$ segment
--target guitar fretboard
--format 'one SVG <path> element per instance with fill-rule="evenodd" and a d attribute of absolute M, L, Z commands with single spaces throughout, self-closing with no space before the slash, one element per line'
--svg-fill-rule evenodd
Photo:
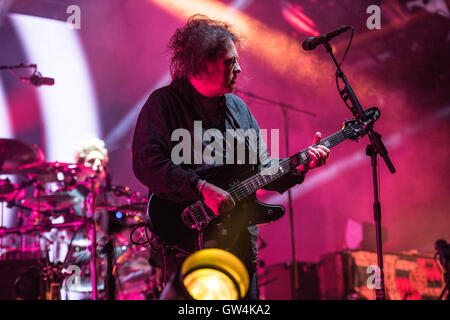
<path fill-rule="evenodd" d="M 308 148 L 307 148 L 287 158 L 280 160 L 277 164 L 273 164 L 269 167 L 261 170 L 260 172 L 245 180 L 236 184 L 231 189 L 227 190 L 236 202 L 238 202 L 278 179 L 292 171 L 296 167 L 300 165 L 312 161 L 311 157 L 308 152 Z M 322 140 L 313 146 L 322 145 L 330 149 L 347 139 L 347 133 L 354 128 L 350 126 Z"/>

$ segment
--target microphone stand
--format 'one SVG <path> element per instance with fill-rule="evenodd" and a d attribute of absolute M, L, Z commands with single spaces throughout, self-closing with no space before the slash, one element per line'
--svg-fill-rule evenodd
<path fill-rule="evenodd" d="M 115 284 L 116 278 L 113 273 L 114 265 L 114 246 L 112 224 L 112 219 L 110 215 L 106 215 L 107 223 L 107 230 L 108 240 L 106 243 L 102 252 L 106 253 L 107 261 L 106 265 L 105 286 L 106 296 L 107 294 L 107 300 L 115 300 L 116 298 L 115 291 L 116 293 L 116 286 Z M 107 191 L 114 191 L 111 182 L 111 176 L 109 168 L 105 164 L 104 168 L 105 176 L 105 186 L 103 192 L 106 194 Z"/>
<path fill-rule="evenodd" d="M 385 300 L 386 298 L 384 279 L 382 248 L 381 221 L 381 206 L 379 200 L 379 191 L 377 171 L 378 164 L 377 159 L 379 154 L 384 160 L 388 168 L 393 175 L 396 171 L 388 155 L 388 152 L 379 135 L 371 126 L 366 128 L 371 143 L 366 148 L 366 155 L 371 156 L 371 162 L 373 179 L 374 193 L 374 200 L 373 209 L 376 232 L 377 254 L 378 269 L 379 275 L 377 278 L 376 287 L 375 291 L 377 300 Z M 345 86 L 344 89 L 339 92 L 344 101 L 351 110 L 356 119 L 361 122 L 365 122 L 368 120 L 363 109 L 356 96 L 334 56 L 331 45 L 327 41 L 324 45 L 326 50 L 330 55 L 337 68 L 336 77 L 342 80 Z M 347 104 L 348 99 L 352 105 Z"/>
<path fill-rule="evenodd" d="M 36 64 L 24 65 L 26 64 L 21 64 L 17 65 L 11 66 L 4 65 L 0 65 L 0 70 L 6 70 L 19 69 L 28 68 L 32 68 L 36 70 L 37 66 Z"/>
<path fill-rule="evenodd" d="M 292 194 L 291 189 L 288 189 L 288 196 L 289 218 L 290 229 L 291 247 L 291 254 L 292 258 L 291 263 L 291 271 L 293 276 L 291 278 L 291 292 L 293 300 L 297 300 L 299 289 L 299 283 L 298 266 L 296 260 L 295 236 L 294 223 L 294 215 L 292 201 Z M 285 142 L 286 153 L 289 157 L 289 136 L 288 117 L 287 119 L 288 111 L 290 110 L 306 114 L 314 117 L 318 115 L 309 111 L 300 109 L 292 106 L 292 105 L 258 96 L 253 93 L 235 89 L 236 91 L 261 101 L 271 103 L 279 106 L 282 110 L 284 127 L 286 137 Z"/>

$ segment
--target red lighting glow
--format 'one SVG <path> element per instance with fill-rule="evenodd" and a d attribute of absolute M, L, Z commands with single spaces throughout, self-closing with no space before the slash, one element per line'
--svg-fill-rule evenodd
<path fill-rule="evenodd" d="M 314 28 L 316 27 L 314 21 L 305 14 L 302 10 L 302 6 L 295 6 L 287 2 L 283 2 L 282 7 L 282 13 L 287 22 L 291 24 L 297 31 L 307 35 L 314 36 L 318 36 L 320 33 Z"/>

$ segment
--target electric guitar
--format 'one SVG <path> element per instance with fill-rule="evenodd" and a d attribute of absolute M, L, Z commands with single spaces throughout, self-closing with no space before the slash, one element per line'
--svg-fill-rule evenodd
<path fill-rule="evenodd" d="M 235 201 L 236 206 L 233 210 L 217 216 L 213 212 L 202 200 L 194 203 L 175 203 L 161 198 L 154 194 L 150 196 L 147 209 L 147 215 L 151 231 L 161 240 L 169 245 L 174 245 L 185 251 L 194 251 L 202 248 L 209 239 L 214 239 L 214 245 L 221 248 L 228 249 L 233 245 L 238 236 L 240 230 L 245 227 L 273 222 L 284 216 L 285 210 L 283 206 L 279 205 L 264 204 L 256 199 L 256 191 L 270 184 L 302 164 L 312 161 L 307 148 L 290 157 L 280 160 L 277 165 L 272 166 L 242 180 L 233 179 L 229 181 L 207 181 L 227 191 Z M 330 149 L 348 139 L 356 140 L 365 135 L 366 131 L 380 117 L 380 111 L 374 107 L 365 111 L 368 121 L 364 123 L 356 120 L 351 120 L 344 122 L 343 128 L 334 134 L 320 141 L 315 145 L 322 145 Z"/>

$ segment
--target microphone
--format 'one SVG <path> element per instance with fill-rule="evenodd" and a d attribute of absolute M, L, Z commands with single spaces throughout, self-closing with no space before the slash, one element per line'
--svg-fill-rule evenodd
<path fill-rule="evenodd" d="M 327 42 L 333 38 L 345 32 L 350 29 L 351 29 L 351 26 L 341 26 L 341 27 L 331 32 L 314 37 L 310 37 L 303 41 L 302 46 L 304 50 L 313 50 L 318 46 L 322 44 Z"/>
<path fill-rule="evenodd" d="M 35 74 L 31 75 L 33 76 L 27 77 L 23 77 L 20 79 L 24 82 L 28 82 L 35 86 L 48 85 L 54 85 L 55 81 L 53 78 L 42 77 L 42 76 Z"/>

